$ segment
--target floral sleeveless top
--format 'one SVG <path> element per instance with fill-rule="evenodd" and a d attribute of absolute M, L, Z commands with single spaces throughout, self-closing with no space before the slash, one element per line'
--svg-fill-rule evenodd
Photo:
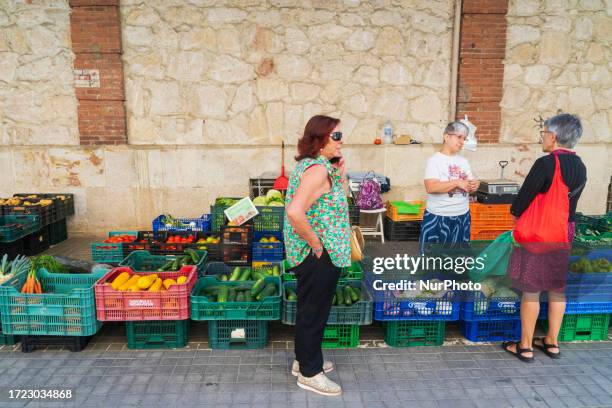
<path fill-rule="evenodd" d="M 323 164 L 327 170 L 331 180 L 331 190 L 317 199 L 306 213 L 309 223 L 329 254 L 333 264 L 337 267 L 347 267 L 351 265 L 350 238 L 350 225 L 348 211 L 348 205 L 339 170 L 333 167 L 325 157 L 320 156 L 316 159 L 306 158 L 298 162 L 296 168 L 291 174 L 285 200 L 286 206 L 290 204 L 304 172 L 314 164 Z M 285 213 L 284 228 L 284 235 L 287 260 L 290 267 L 294 267 L 302 263 L 309 254 L 311 249 L 307 242 L 298 234 L 290 224 Z"/>

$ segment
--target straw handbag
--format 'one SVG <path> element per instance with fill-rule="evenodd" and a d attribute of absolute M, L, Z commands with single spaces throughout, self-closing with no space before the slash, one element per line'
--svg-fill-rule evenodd
<path fill-rule="evenodd" d="M 364 238 L 360 228 L 357 226 L 353 226 L 351 230 L 350 238 L 351 256 L 351 261 L 361 261 L 363 258 L 363 254 L 362 249 L 364 246 Z"/>

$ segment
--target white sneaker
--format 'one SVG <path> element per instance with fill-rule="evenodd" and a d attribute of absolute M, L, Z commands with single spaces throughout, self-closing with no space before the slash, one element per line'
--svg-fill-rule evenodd
<path fill-rule="evenodd" d="M 312 391 L 321 395 L 328 396 L 336 396 L 341 395 L 342 391 L 341 386 L 332 381 L 322 372 L 312 377 L 305 377 L 300 374 L 298 375 L 297 384 L 300 388 L 307 390 Z"/>
<path fill-rule="evenodd" d="M 296 360 L 294 360 L 292 365 L 292 369 L 291 371 L 292 375 L 297 377 L 300 373 L 299 368 L 299 362 Z M 324 361 L 323 364 L 323 369 L 324 373 L 328 373 L 332 371 L 333 371 L 334 367 L 331 361 Z"/>

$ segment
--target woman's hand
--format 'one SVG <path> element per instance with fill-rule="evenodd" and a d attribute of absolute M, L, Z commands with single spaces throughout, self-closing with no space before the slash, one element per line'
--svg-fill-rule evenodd
<path fill-rule="evenodd" d="M 468 191 L 469 193 L 473 193 L 477 191 L 479 186 L 480 182 L 479 180 L 469 180 L 468 183 Z"/>
<path fill-rule="evenodd" d="M 345 161 L 344 157 L 340 157 L 340 158 L 337 163 L 331 165 L 333 167 L 339 170 L 340 177 L 344 178 L 345 168 Z"/>
<path fill-rule="evenodd" d="M 456 187 L 466 192 L 469 192 L 470 184 L 469 184 L 470 182 L 466 180 L 456 180 Z"/>

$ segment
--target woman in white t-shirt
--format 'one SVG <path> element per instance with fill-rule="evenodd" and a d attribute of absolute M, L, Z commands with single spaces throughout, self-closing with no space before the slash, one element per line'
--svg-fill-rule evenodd
<path fill-rule="evenodd" d="M 473 176 L 468 160 L 458 154 L 462 148 L 469 131 L 466 125 L 458 121 L 447 124 L 443 135 L 444 141 L 441 150 L 432 156 L 427 162 L 424 180 L 425 188 L 428 194 L 426 210 L 424 214 L 419 242 L 422 254 L 427 243 L 451 243 L 470 242 L 470 227 L 469 194 L 477 190 L 479 183 Z"/>

